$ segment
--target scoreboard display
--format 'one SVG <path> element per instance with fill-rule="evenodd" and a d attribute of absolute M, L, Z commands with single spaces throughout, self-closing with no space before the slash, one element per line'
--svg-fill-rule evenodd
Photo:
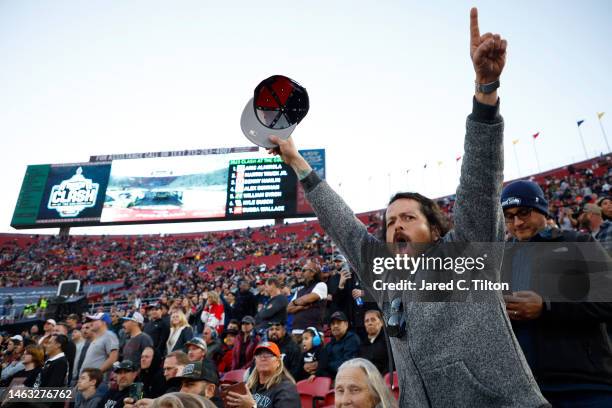
<path fill-rule="evenodd" d="M 287 218 L 312 216 L 313 212 L 305 198 L 303 190 L 293 170 L 278 157 L 272 157 L 254 147 L 148 153 L 108 156 L 93 156 L 89 162 L 64 164 L 32 165 L 27 168 L 10 226 L 18 229 L 71 226 L 117 225 L 124 224 Z M 321 148 L 302 152 L 322 178 L 325 174 L 325 152 Z"/>

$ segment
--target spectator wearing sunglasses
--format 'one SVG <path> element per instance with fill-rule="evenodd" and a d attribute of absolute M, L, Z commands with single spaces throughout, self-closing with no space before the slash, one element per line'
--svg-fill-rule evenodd
<path fill-rule="evenodd" d="M 603 407 L 612 405 L 612 354 L 605 323 L 612 320 L 612 303 L 550 301 L 547 293 L 542 292 L 544 287 L 559 287 L 564 276 L 571 277 L 573 287 L 578 288 L 591 286 L 590 280 L 599 267 L 595 259 L 608 259 L 603 249 L 590 235 L 552 228 L 547 225 L 548 204 L 540 187 L 536 182 L 522 180 L 511 183 L 504 188 L 501 199 L 507 229 L 513 237 L 504 255 L 504 280 L 511 283 L 512 295 L 505 295 L 506 309 L 519 343 L 545 397 L 555 406 L 565 406 L 572 401 L 579 406 Z M 589 255 L 594 250 L 601 254 L 587 259 L 583 253 L 585 245 L 589 245 Z M 562 247 L 553 247 L 539 243 L 561 243 Z M 559 281 L 552 280 L 559 276 Z"/>
<path fill-rule="evenodd" d="M 505 235 L 499 200 L 503 178 L 503 120 L 499 113 L 499 102 L 496 89 L 506 58 L 506 42 L 498 35 L 487 34 L 480 36 L 476 9 L 472 9 L 470 17 L 470 52 L 476 76 L 476 86 L 472 114 L 467 117 L 463 162 L 454 210 L 454 228 L 449 232 L 439 207 L 433 201 L 417 193 L 398 193 L 391 199 L 383 217 L 384 241 L 372 236 L 340 196 L 315 173 L 298 151 L 291 137 L 286 140 L 273 136 L 269 139 L 278 146 L 268 152 L 278 155 L 294 169 L 323 228 L 346 257 L 367 290 L 379 301 L 384 301 L 385 319 L 389 319 L 389 293 L 373 290 L 373 281 L 383 277 L 372 273 L 373 260 L 383 251 L 389 252 L 386 244 L 395 244 L 394 253 L 412 243 L 425 243 L 442 252 L 441 244 L 449 242 L 502 242 Z M 400 406 L 540 406 L 546 403 L 538 389 L 513 334 L 504 311 L 503 299 L 497 296 L 489 302 L 474 303 L 442 302 L 411 302 L 394 314 L 409 322 L 409 334 L 391 338 L 391 345 L 399 376 Z M 488 263 L 495 278 L 499 279 L 502 252 L 500 247 L 490 252 Z M 419 137 L 415 136 L 397 148 L 406 148 Z M 426 279 L 426 271 L 416 270 L 417 278 Z M 405 291 L 402 296 L 409 300 L 414 299 Z"/>
<path fill-rule="evenodd" d="M 321 281 L 321 269 L 319 265 L 310 259 L 304 265 L 302 269 L 302 275 L 305 280 L 304 286 L 296 292 L 292 300 L 287 307 L 287 312 L 293 314 L 292 331 L 293 335 L 300 336 L 307 327 L 315 327 L 318 331 L 323 331 L 323 321 L 328 293 L 326 284 Z M 298 342 L 302 342 L 300 338 Z"/>

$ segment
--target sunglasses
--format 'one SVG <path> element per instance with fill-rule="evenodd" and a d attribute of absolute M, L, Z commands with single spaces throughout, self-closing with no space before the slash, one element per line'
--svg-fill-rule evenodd
<path fill-rule="evenodd" d="M 391 314 L 387 321 L 387 333 L 389 337 L 402 338 L 406 333 L 406 321 L 404 315 L 402 298 L 398 297 L 392 300 L 391 305 L 390 312 Z"/>
<path fill-rule="evenodd" d="M 266 360 L 271 359 L 275 357 L 276 356 L 270 353 L 261 353 L 256 355 L 255 354 L 255 358 L 261 360 Z"/>

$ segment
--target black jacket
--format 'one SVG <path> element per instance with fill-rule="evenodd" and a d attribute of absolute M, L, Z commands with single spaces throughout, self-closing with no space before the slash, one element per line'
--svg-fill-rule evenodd
<path fill-rule="evenodd" d="M 334 338 L 324 348 L 324 350 L 326 365 L 320 364 L 317 370 L 317 375 L 335 378 L 338 369 L 342 363 L 358 356 L 361 341 L 358 336 L 352 331 L 348 331 L 339 341 Z"/>
<path fill-rule="evenodd" d="M 70 339 L 66 345 L 66 350 L 64 350 L 65 355 L 68 362 L 69 367 L 68 380 L 68 384 L 70 384 L 72 379 L 72 373 L 75 362 L 76 350 L 76 346 Z"/>
<path fill-rule="evenodd" d="M 280 294 L 268 300 L 270 301 L 257 313 L 255 317 L 257 325 L 256 328 L 261 329 L 267 328 L 269 322 L 278 322 L 284 325 L 287 320 L 287 312 L 288 300 L 286 296 L 282 294 Z"/>
<path fill-rule="evenodd" d="M 285 378 L 281 383 L 273 386 L 269 389 L 265 389 L 262 385 L 258 385 L 251 390 L 253 397 L 257 404 L 257 408 L 300 408 L 301 404 L 300 397 L 295 384 Z"/>
<path fill-rule="evenodd" d="M 166 320 L 163 318 L 158 320 L 152 320 L 146 323 L 143 331 L 149 335 L 153 341 L 155 350 L 161 355 L 165 354 L 166 348 L 166 343 L 168 339 L 170 331 L 170 327 Z"/>
<path fill-rule="evenodd" d="M 389 364 L 387 344 L 385 338 L 384 330 L 382 328 L 380 332 L 372 343 L 367 337 L 363 338 L 361 344 L 358 356 L 367 359 L 373 363 L 379 371 L 383 375 L 389 372 Z"/>
<path fill-rule="evenodd" d="M 165 379 L 163 375 L 163 371 L 161 367 L 161 356 L 155 351 L 153 357 L 150 367 L 146 369 L 141 369 L 136 382 L 143 382 L 143 397 L 154 399 L 163 394 L 166 387 Z"/>
<path fill-rule="evenodd" d="M 298 378 L 303 367 L 303 362 L 301 350 L 299 346 L 294 342 L 292 338 L 289 334 L 285 334 L 285 336 L 277 342 L 275 342 L 278 346 L 283 357 L 283 361 L 286 368 L 294 378 Z"/>
<path fill-rule="evenodd" d="M 300 371 L 299 376 L 294 378 L 297 381 L 303 380 L 309 378 L 310 374 L 304 370 L 304 366 L 306 363 L 317 362 L 319 367 L 327 367 L 327 362 L 326 360 L 327 356 L 324 352 L 324 344 L 314 347 L 308 351 L 302 352 L 302 358 Z M 315 375 L 319 375 L 318 371 Z"/>
<path fill-rule="evenodd" d="M 236 297 L 236 301 L 234 311 L 235 312 L 234 317 L 239 320 L 248 315 L 254 317 L 257 311 L 257 304 L 255 296 L 249 291 L 244 292 L 239 292 Z"/>
<path fill-rule="evenodd" d="M 46 387 L 51 387 L 58 388 L 67 386 L 68 372 L 69 371 L 68 362 L 65 356 L 52 360 L 48 360 L 46 361 L 34 386 L 35 388 Z"/>
<path fill-rule="evenodd" d="M 525 321 L 512 321 L 512 325 L 526 358 L 539 385 L 545 389 L 547 385 L 602 384 L 612 385 L 612 346 L 606 328 L 606 322 L 612 322 L 612 302 L 579 301 L 583 299 L 592 300 L 591 292 L 602 289 L 592 282 L 605 271 L 610 271 L 610 263 L 605 250 L 588 235 L 546 228 L 527 243 L 507 243 L 502 272 L 502 281 L 513 283 L 512 290 L 532 290 L 544 298 L 544 304 L 541 316 L 537 319 Z M 526 274 L 527 279 L 522 279 L 523 283 L 529 282 L 530 288 L 515 287 L 515 282 Z M 572 300 L 567 302 L 559 302 L 563 299 Z M 585 256 L 585 245 L 589 254 Z"/>
<path fill-rule="evenodd" d="M 123 390 L 110 390 L 100 402 L 97 408 L 122 408 L 124 405 L 124 399 L 129 397 L 131 387 L 127 387 Z"/>

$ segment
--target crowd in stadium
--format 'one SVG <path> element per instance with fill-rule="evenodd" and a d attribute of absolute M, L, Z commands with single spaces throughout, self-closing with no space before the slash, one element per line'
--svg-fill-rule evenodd
<path fill-rule="evenodd" d="M 315 222 L 305 223 L 300 232 L 283 233 L 278 227 L 262 227 L 255 230 L 250 228 L 220 233 L 205 233 L 192 236 L 84 236 L 64 237 L 49 235 L 29 239 L 23 248 L 9 239 L 0 245 L 0 287 L 56 285 L 64 279 L 79 279 L 84 283 L 106 282 L 119 280 L 125 281 L 126 291 L 116 291 L 107 295 L 106 300 L 131 300 L 138 298 L 185 295 L 191 287 L 201 291 L 216 280 L 220 281 L 216 268 L 221 266 L 224 283 L 242 279 L 256 281 L 262 267 L 260 262 L 249 262 L 246 267 L 236 268 L 229 262 L 277 255 L 270 264 L 263 267 L 266 273 L 286 273 L 302 260 L 314 257 L 328 257 L 334 251 L 333 244 Z M 561 228 L 592 232 L 600 230 L 597 222 L 593 226 L 590 217 L 583 216 L 585 204 L 593 204 L 602 209 L 602 222 L 610 219 L 612 212 L 609 200 L 605 200 L 612 186 L 612 174 L 608 155 L 605 159 L 593 161 L 588 167 L 569 166 L 560 173 L 536 177 L 544 191 L 549 203 L 550 222 Z M 380 227 L 380 214 L 375 212 L 362 219 L 375 234 Z M 454 196 L 438 199 L 438 205 L 452 219 Z"/>
<path fill-rule="evenodd" d="M 298 406 L 305 393 L 294 384 L 315 383 L 325 379 L 322 388 L 327 390 L 343 368 L 355 366 L 391 380 L 393 367 L 383 326 L 383 318 L 375 303 L 368 302 L 360 283 L 332 242 L 314 223 L 305 223 L 287 233 L 280 233 L 287 226 L 267 227 L 193 236 L 123 237 L 35 237 L 24 250 L 10 240 L 2 247 L 2 282 L 4 286 L 55 283 L 60 279 L 81 278 L 85 283 L 124 279 L 124 286 L 110 296 L 127 302 L 81 316 L 71 315 L 63 321 L 47 320 L 42 329 L 35 325 L 30 330 L 16 335 L 2 334 L 2 377 L 0 385 L 6 386 L 16 378 L 22 378 L 27 386 L 77 386 L 76 407 L 121 407 L 134 393 L 134 384 L 143 383 L 141 405 L 172 391 L 201 394 L 219 406 L 251 406 L 234 393 L 221 399 L 219 384 L 244 378 L 260 400 L 270 398 L 282 406 Z M 566 177 L 543 177 L 541 183 L 549 203 L 547 223 L 556 229 L 586 232 L 610 250 L 612 202 L 608 197 L 612 172 L 607 160 L 582 169 L 569 168 Z M 363 218 L 372 233 L 379 233 L 380 217 L 372 213 Z M 386 385 L 376 391 L 383 400 L 398 389 Z M 452 215 L 452 200 L 439 200 L 440 206 Z M 276 264 L 257 263 L 256 259 L 276 259 Z M 257 378 L 270 379 L 260 390 Z M 154 302 L 146 304 L 140 299 L 155 298 Z"/>
<path fill-rule="evenodd" d="M 131 394 L 132 384 L 141 382 L 143 386 L 142 397 L 147 401 L 172 391 L 181 391 L 206 396 L 218 406 L 223 406 L 216 390 L 223 375 L 231 371 L 243 375 L 250 368 L 248 383 L 258 376 L 271 380 L 258 393 L 258 400 L 269 398 L 279 407 L 299 405 L 300 397 L 294 381 L 305 380 L 313 382 L 322 377 L 335 378 L 343 363 L 360 365 L 384 374 L 390 370 L 381 314 L 375 307 L 361 301 L 362 292 L 349 282 L 353 279 L 342 256 L 337 254 L 323 268 L 310 260 L 286 274 L 282 273 L 253 283 L 243 279 L 239 281 L 237 291 L 222 285 L 204 290 L 194 297 L 195 306 L 189 296 L 161 296 L 158 302 L 124 310 L 113 307 L 108 313 L 101 312 L 84 316 L 70 315 L 61 323 L 49 318 L 39 333 L 37 325 L 22 334 L 2 337 L 2 385 L 7 385 L 16 378 L 24 378 L 26 386 L 43 387 L 73 385 L 80 391 L 76 407 L 120 407 Z M 231 394 L 225 406 L 249 406 L 238 400 L 232 402 Z M 386 389 L 380 391 L 387 398 L 390 391 Z M 331 335 L 324 336 L 328 325 Z M 331 379 L 325 383 L 328 392 Z"/>

